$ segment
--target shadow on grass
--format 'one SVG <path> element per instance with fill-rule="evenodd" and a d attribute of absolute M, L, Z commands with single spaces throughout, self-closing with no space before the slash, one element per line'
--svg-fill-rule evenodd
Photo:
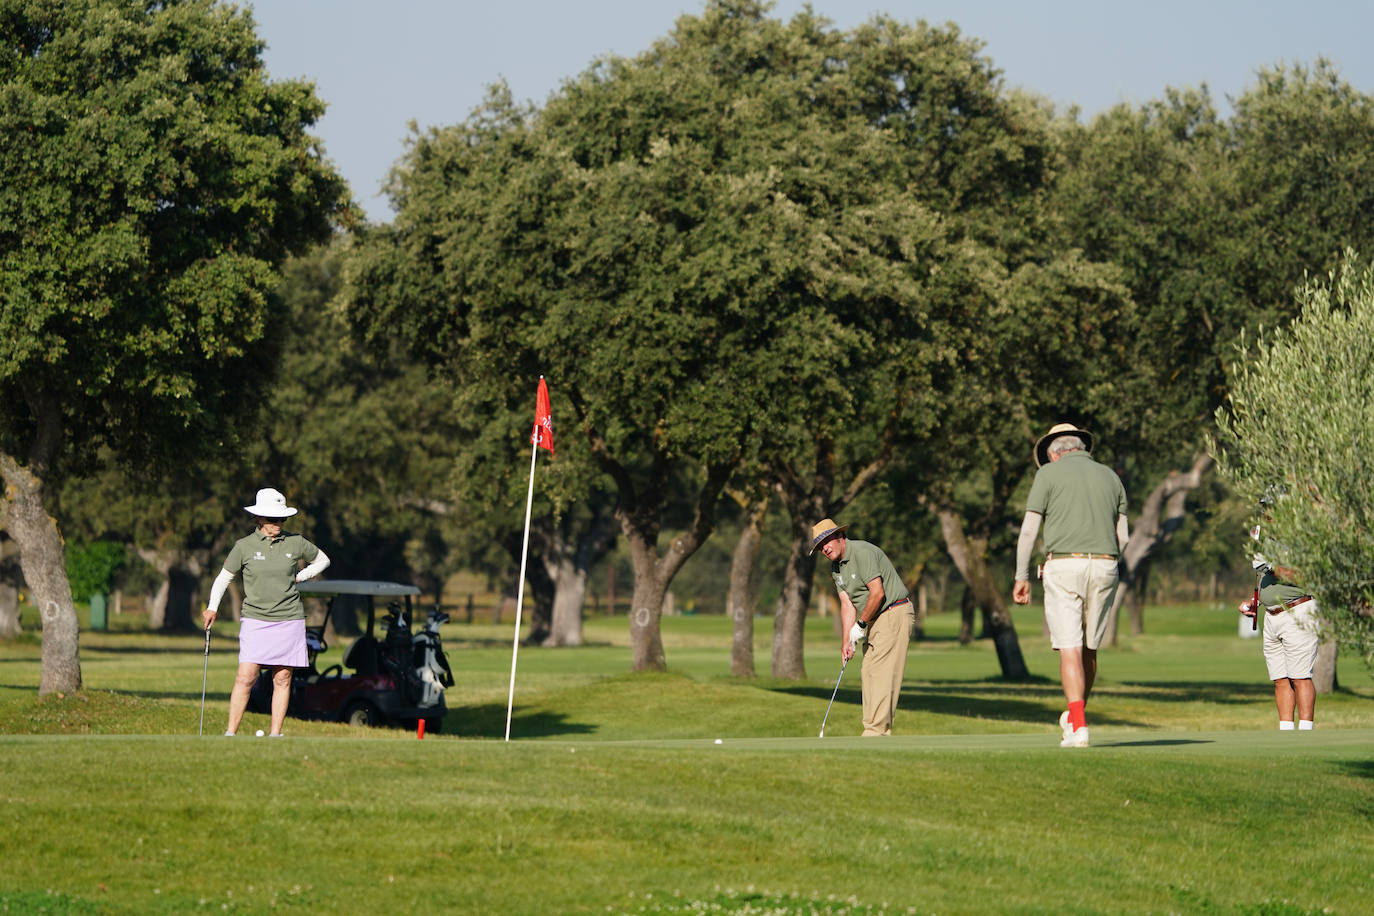
<path fill-rule="evenodd" d="M 1368 759 L 1358 759 L 1354 760 L 1335 761 L 1335 765 L 1347 775 L 1359 778 L 1374 780 L 1374 760 Z"/>
<path fill-rule="evenodd" d="M 1147 682 L 1129 681 L 1107 687 L 1113 695 L 1163 702 L 1202 702 L 1229 705 L 1253 703 L 1257 699 L 1272 698 L 1273 692 L 1272 682 L 1211 682 L 1191 683 L 1174 681 L 1162 682 Z M 1132 692 L 1130 687 L 1143 688 L 1152 692 Z"/>
<path fill-rule="evenodd" d="M 1007 695 L 1006 691 L 993 687 L 952 692 L 943 687 L 923 684 L 904 686 L 898 704 L 899 711 L 917 714 L 932 714 L 997 721 L 1017 722 L 1057 727 L 1057 718 L 1062 708 L 1062 697 L 1057 688 L 1036 690 L 1037 698 L 1023 699 Z M 773 692 L 828 700 L 833 690 L 806 685 L 772 687 Z M 1099 714 L 1095 710 L 1093 718 L 1095 724 L 1150 728 L 1151 723 Z M 862 689 L 842 687 L 835 695 L 835 704 L 862 706 Z"/>
<path fill-rule="evenodd" d="M 155 647 L 143 646 L 114 647 L 110 646 L 81 646 L 81 656 L 86 659 L 107 655 L 113 656 L 158 655 L 204 655 L 204 642 L 197 641 L 194 647 L 188 645 L 184 647 L 164 646 Z M 212 642 L 210 655 L 238 654 L 238 641 L 235 637 L 232 645 Z"/>
<path fill-rule="evenodd" d="M 1215 743 L 1210 739 L 1175 739 L 1168 739 L 1107 742 L 1099 746 L 1108 747 L 1135 747 L 1158 746 L 1168 746 Z"/>
<path fill-rule="evenodd" d="M 506 724 L 506 705 L 485 704 L 471 707 L 450 707 L 444 721 L 444 734 L 461 736 L 504 739 Z M 570 721 L 566 714 L 542 711 L 538 712 L 521 712 L 518 707 L 512 714 L 510 730 L 512 738 L 555 737 L 573 735 L 588 735 L 598 730 L 594 725 Z"/>

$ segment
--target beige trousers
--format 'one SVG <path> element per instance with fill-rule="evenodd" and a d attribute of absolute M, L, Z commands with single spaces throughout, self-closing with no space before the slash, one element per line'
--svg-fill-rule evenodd
<path fill-rule="evenodd" d="M 870 624 L 863 646 L 863 660 L 861 674 L 864 736 L 881 736 L 890 735 L 903 679 L 908 645 L 915 622 L 914 605 L 909 602 L 886 610 Z"/>

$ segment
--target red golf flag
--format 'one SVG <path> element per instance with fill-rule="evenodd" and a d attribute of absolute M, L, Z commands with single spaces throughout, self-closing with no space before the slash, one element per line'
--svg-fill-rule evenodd
<path fill-rule="evenodd" d="M 547 387 L 544 379 L 541 375 L 538 383 L 535 422 L 531 438 L 532 444 L 547 449 L 554 458 L 554 448 L 550 402 Z"/>

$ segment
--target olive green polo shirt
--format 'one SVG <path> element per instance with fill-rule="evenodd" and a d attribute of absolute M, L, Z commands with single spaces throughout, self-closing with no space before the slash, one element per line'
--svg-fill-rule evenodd
<path fill-rule="evenodd" d="M 1040 467 L 1035 475 L 1025 510 L 1041 514 L 1044 519 L 1043 539 L 1045 552 L 1054 554 L 1089 553 L 1119 556 L 1116 534 L 1116 517 L 1126 514 L 1126 495 L 1119 477 L 1109 468 L 1093 459 L 1086 451 L 1072 451 Z"/>
<path fill-rule="evenodd" d="M 1260 576 L 1258 584 L 1261 603 L 1267 608 L 1271 608 L 1300 597 L 1306 596 L 1307 592 L 1297 585 L 1283 580 L 1276 575 L 1272 568 L 1266 568 Z"/>
<path fill-rule="evenodd" d="M 865 541 L 848 539 L 844 556 L 840 560 L 831 562 L 831 574 L 838 590 L 848 594 L 858 613 L 862 614 L 869 595 L 868 583 L 876 578 L 881 579 L 884 596 L 884 608 L 901 598 L 907 598 L 909 594 L 889 559 L 881 549 L 875 545 Z"/>
<path fill-rule="evenodd" d="M 258 620 L 273 621 L 305 619 L 304 608 L 296 588 L 295 575 L 301 563 L 311 563 L 319 553 L 318 548 L 299 534 L 283 533 L 273 540 L 255 531 L 234 544 L 224 564 L 224 569 L 233 575 L 241 575 L 244 594 L 241 616 Z"/>

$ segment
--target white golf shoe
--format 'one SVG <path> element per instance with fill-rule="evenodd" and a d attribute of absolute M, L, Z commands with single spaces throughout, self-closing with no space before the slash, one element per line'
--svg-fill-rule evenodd
<path fill-rule="evenodd" d="M 1085 748 L 1090 746 L 1089 728 L 1085 726 L 1075 730 L 1069 735 L 1061 740 L 1060 746 L 1068 748 Z"/>
<path fill-rule="evenodd" d="M 1060 716 L 1058 722 L 1062 733 L 1061 740 L 1067 740 L 1071 738 L 1073 734 L 1073 729 L 1069 717 L 1069 713 L 1066 709 Z"/>

